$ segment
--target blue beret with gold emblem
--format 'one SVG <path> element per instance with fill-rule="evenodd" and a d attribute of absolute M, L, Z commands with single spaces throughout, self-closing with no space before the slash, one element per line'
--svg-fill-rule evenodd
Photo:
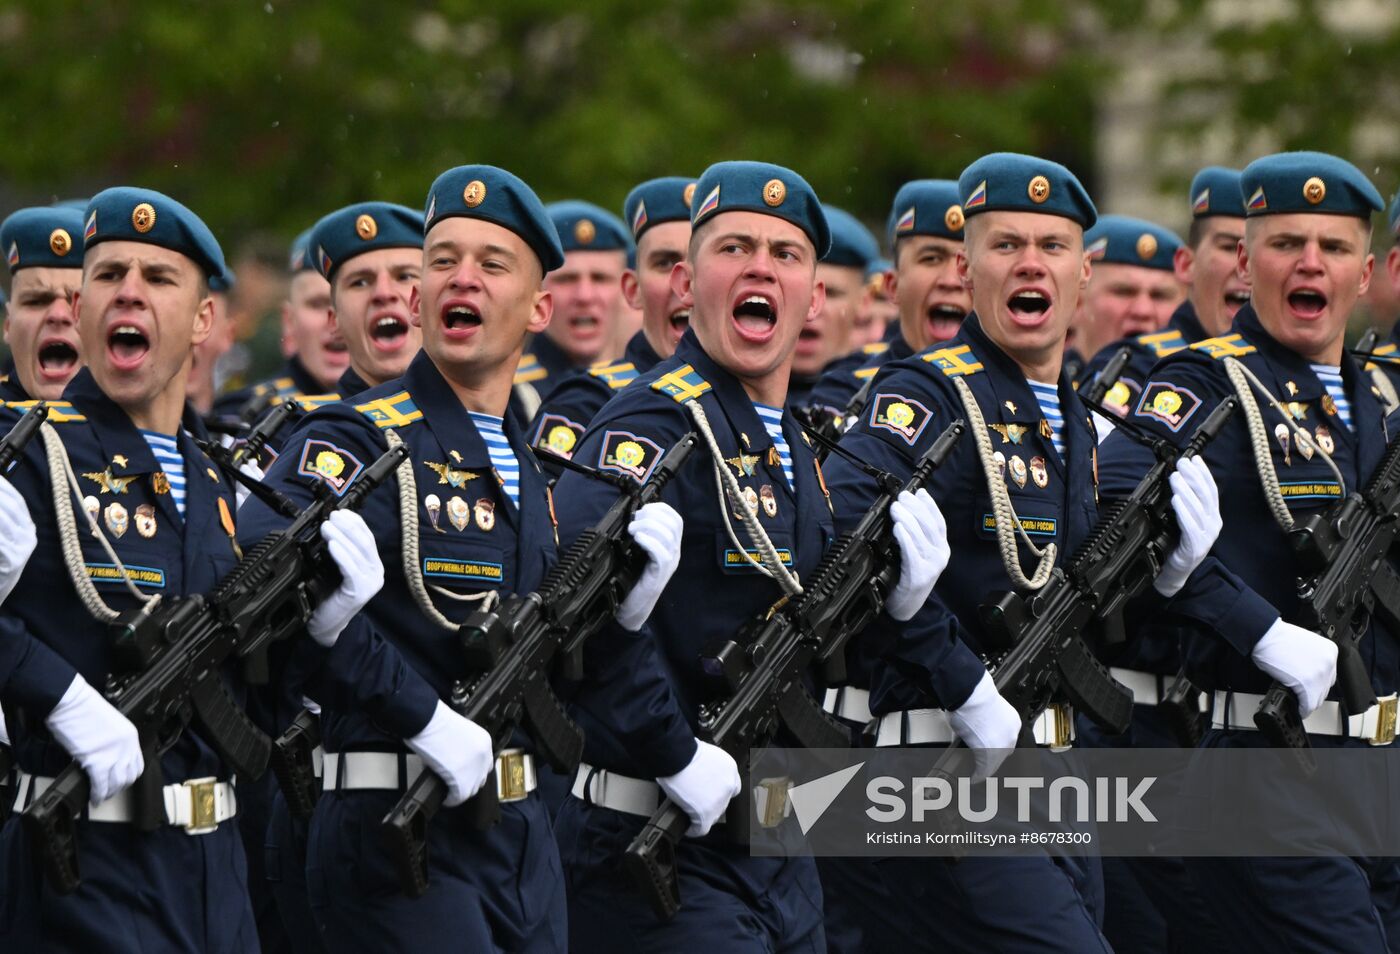
<path fill-rule="evenodd" d="M 182 254 L 194 261 L 209 280 L 224 275 L 226 267 L 222 251 L 213 234 L 201 219 L 181 203 L 159 192 L 135 187 L 114 187 L 102 191 L 90 199 L 84 214 L 83 238 L 85 251 L 105 241 L 133 241 L 162 247 Z"/>
<path fill-rule="evenodd" d="M 1076 176 L 1061 164 L 1038 157 L 1016 153 L 1002 152 L 983 156 L 967 167 L 959 177 L 958 188 L 964 219 L 989 211 L 1016 211 L 1055 215 L 1070 219 L 1086 229 L 1092 227 L 1098 217 L 1095 205 Z"/>
<path fill-rule="evenodd" d="M 26 267 L 82 268 L 82 250 L 78 245 L 83 229 L 83 212 L 77 209 L 52 207 L 18 209 L 0 224 L 0 246 L 4 251 L 11 274 Z"/>
<path fill-rule="evenodd" d="M 1167 229 L 1145 220 L 1119 215 L 1103 215 L 1084 235 L 1085 253 L 1095 262 L 1132 265 L 1159 270 L 1173 271 L 1173 255 L 1183 244 L 1179 237 Z"/>
<path fill-rule="evenodd" d="M 354 204 L 335 211 L 321 218 L 312 229 L 309 243 L 313 267 L 329 281 L 341 266 L 354 257 L 372 251 L 389 248 L 423 248 L 424 220 L 418 212 L 405 206 L 384 202 L 374 201 Z"/>
<path fill-rule="evenodd" d="M 545 209 L 554 225 L 564 251 L 629 251 L 633 244 L 628 228 L 618 217 L 594 204 L 578 200 L 566 200 L 547 204 Z"/>
<path fill-rule="evenodd" d="M 786 220 L 803 230 L 812 242 L 819 259 L 828 252 L 831 242 L 830 230 L 816 193 L 801 176 L 787 168 L 768 163 L 749 161 L 725 161 L 709 166 L 698 180 L 692 205 L 691 226 L 697 227 L 718 214 L 729 211 L 747 211 L 770 215 Z"/>
<path fill-rule="evenodd" d="M 438 222 L 451 217 L 477 218 L 498 225 L 515 233 L 536 253 L 546 273 L 563 265 L 563 250 L 557 230 L 535 192 L 523 181 L 508 171 L 490 165 L 464 165 L 445 171 L 434 182 L 429 192 L 425 217 L 425 234 Z"/>
<path fill-rule="evenodd" d="M 1370 180 L 1352 164 L 1338 157 L 1318 152 L 1301 151 L 1272 154 L 1255 160 L 1241 172 L 1241 192 L 1247 217 L 1287 213 L 1312 213 L 1342 215 L 1369 219 L 1372 213 L 1385 209 L 1382 197 Z"/>
<path fill-rule="evenodd" d="M 905 183 L 896 194 L 887 223 L 888 236 L 892 246 L 902 238 L 917 235 L 935 236 L 958 242 L 963 242 L 964 214 L 961 205 L 957 182 L 950 180 L 922 179 Z"/>
<path fill-rule="evenodd" d="M 296 236 L 290 247 L 288 263 L 289 272 L 294 275 L 304 271 L 317 271 L 311 254 L 310 240 L 314 228 L 308 228 Z"/>
<path fill-rule="evenodd" d="M 1193 219 L 1209 216 L 1227 216 L 1241 218 L 1246 214 L 1241 196 L 1240 171 L 1220 166 L 1209 166 L 1200 170 L 1191 181 L 1189 194 Z"/>
<path fill-rule="evenodd" d="M 880 256 L 878 241 L 869 229 L 851 214 L 835 206 L 822 205 L 831 235 L 831 248 L 821 260 L 824 264 L 860 269 L 863 275 L 868 263 Z"/>
<path fill-rule="evenodd" d="M 630 227 L 634 242 L 650 227 L 669 221 L 689 221 L 696 184 L 696 180 L 692 178 L 671 176 L 652 179 L 637 185 L 626 197 L 623 208 L 623 217 Z"/>

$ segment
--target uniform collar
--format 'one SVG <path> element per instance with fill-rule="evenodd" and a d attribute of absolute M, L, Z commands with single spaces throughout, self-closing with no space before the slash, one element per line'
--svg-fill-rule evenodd
<path fill-rule="evenodd" d="M 1210 337 L 1203 328 L 1193 304 L 1188 298 L 1181 303 L 1170 318 L 1167 328 L 1178 330 L 1189 345 Z"/>
<path fill-rule="evenodd" d="M 336 384 L 336 393 L 343 399 L 348 399 L 370 389 L 370 385 L 361 378 L 350 366 L 346 370 Z"/>
<path fill-rule="evenodd" d="M 319 384 L 296 355 L 289 358 L 283 371 L 283 375 L 290 378 L 296 391 L 304 395 L 313 395 L 324 393 Z"/>
<path fill-rule="evenodd" d="M 579 367 L 573 363 L 567 354 L 551 339 L 544 332 L 535 335 L 527 350 L 536 357 L 542 367 L 548 371 L 550 377 L 557 378 L 566 373 Z"/>
<path fill-rule="evenodd" d="M 1280 402 L 1317 402 L 1326 391 L 1306 358 L 1277 341 L 1265 329 L 1251 305 L 1246 304 L 1236 314 L 1233 330 L 1239 333 L 1265 357 L 1275 382 L 1266 382 Z M 1347 365 L 1352 362 L 1349 354 L 1343 351 L 1343 375 L 1348 378 Z M 1349 377 L 1354 377 L 1354 369 Z"/>
<path fill-rule="evenodd" d="M 651 345 L 644 332 L 639 330 L 628 342 L 624 355 L 624 360 L 631 362 L 639 374 L 644 374 L 662 360 Z"/>
<path fill-rule="evenodd" d="M 17 401 L 26 401 L 31 399 L 18 377 L 14 360 L 10 358 L 5 364 L 0 374 L 0 396 L 6 400 Z"/>
<path fill-rule="evenodd" d="M 888 355 L 893 360 L 902 360 L 912 356 L 914 352 L 902 334 L 902 330 L 896 320 L 894 324 L 895 330 L 894 334 L 888 338 Z"/>
<path fill-rule="evenodd" d="M 711 385 L 712 392 L 738 438 L 744 454 L 758 454 L 766 459 L 766 451 L 774 445 L 755 409 L 753 401 L 737 379 L 727 370 L 718 364 L 705 352 L 692 330 L 687 330 L 677 347 L 675 358 L 693 367 L 702 379 Z"/>

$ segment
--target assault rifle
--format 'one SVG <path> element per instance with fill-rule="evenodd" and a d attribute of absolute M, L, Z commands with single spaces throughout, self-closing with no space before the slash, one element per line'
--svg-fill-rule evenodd
<path fill-rule="evenodd" d="M 1122 346 L 1106 364 L 1096 379 L 1086 388 L 1083 396 L 1091 406 L 1099 406 L 1121 376 L 1132 356 L 1130 347 Z"/>
<path fill-rule="evenodd" d="M 1388 560 L 1400 529 L 1400 437 L 1392 440 L 1382 461 L 1361 493 L 1354 492 L 1332 507 L 1297 524 L 1288 535 L 1292 549 L 1309 574 L 1299 580 L 1299 611 L 1294 622 L 1334 641 L 1338 647 L 1337 680 L 1348 715 L 1359 715 L 1378 702 L 1359 644 L 1377 614 L 1392 633 L 1400 633 L 1400 576 Z M 1254 717 L 1256 726 L 1275 746 L 1294 748 L 1302 767 L 1310 774 L 1316 766 L 1294 692 L 1277 682 L 1271 686 Z"/>
<path fill-rule="evenodd" d="M 160 755 L 176 742 L 190 720 L 197 721 L 202 735 L 234 772 L 247 779 L 258 778 L 267 767 L 271 742 L 236 704 L 222 676 L 225 664 L 236 659 L 247 663 L 265 656 L 270 645 L 301 630 L 320 601 L 340 584 L 340 575 L 319 532 L 322 522 L 335 510 L 356 508 L 407 456 L 407 448 L 397 446 L 380 457 L 337 499 L 324 484 L 317 487 L 317 498 L 286 529 L 259 542 L 209 594 L 172 599 L 126 612 L 114 624 L 113 667 L 105 689 L 106 698 L 139 730 L 145 769 L 133 788 L 138 828 L 149 832 L 166 823 Z M 72 761 L 22 814 L 48 880 L 59 893 L 70 893 L 80 882 L 76 825 L 91 791 L 87 774 Z"/>
<path fill-rule="evenodd" d="M 814 451 L 819 461 L 825 460 L 830 445 L 838 442 L 852 421 L 860 417 L 868 403 L 875 376 L 872 374 L 852 396 L 841 414 L 833 414 L 828 407 L 811 406 L 802 409 L 797 416 L 807 432 L 819 438 Z"/>
<path fill-rule="evenodd" d="M 644 505 L 656 500 L 696 447 L 697 437 L 691 432 L 670 448 L 641 486 L 623 477 L 615 482 L 625 491 L 596 525 L 579 536 L 534 593 L 509 597 L 497 610 L 472 613 L 458 630 L 470 670 L 482 674 L 474 680 L 457 682 L 448 704 L 491 734 L 497 751 L 506 746 L 515 727 L 523 723 L 545 761 L 560 774 L 576 770 L 582 755 L 583 733 L 569 718 L 551 688 L 550 677 L 560 668 L 565 679 L 582 679 L 582 648 L 586 639 L 609 622 L 645 567 L 646 557 L 627 532 L 634 513 Z M 448 788 L 439 776 L 425 769 L 383 820 L 382 831 L 407 894 L 420 897 L 428 888 L 427 827 L 441 807 Z M 469 802 L 475 824 L 483 828 L 499 818 L 496 783 L 493 776 Z M 602 479 L 607 476 L 556 456 L 555 461 Z"/>
<path fill-rule="evenodd" d="M 967 427 L 961 419 L 951 424 L 919 459 L 905 484 L 885 473 L 882 491 L 855 528 L 841 537 L 829 550 L 799 597 L 781 602 L 734 637 L 706 649 L 702 663 L 708 674 L 724 678 L 732 693 L 726 702 L 700 709 L 701 733 L 743 764 L 749 751 L 785 728 L 805 747 L 847 747 L 850 743 L 849 729 L 829 719 L 811 696 L 805 681 L 812 665 L 842 654 L 850 636 L 867 628 L 884 607 L 885 597 L 898 579 L 900 562 L 889 509 L 901 491 L 913 492 L 924 486 L 951 452 Z M 666 799 L 628 847 L 623 865 L 660 917 L 669 918 L 680 908 L 675 851 L 691 820 L 682 808 Z"/>

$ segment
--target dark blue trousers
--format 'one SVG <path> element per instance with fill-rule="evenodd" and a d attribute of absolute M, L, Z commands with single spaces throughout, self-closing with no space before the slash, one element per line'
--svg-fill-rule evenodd
<path fill-rule="evenodd" d="M 378 824 L 402 793 L 394 791 L 324 791 L 312 816 L 306 873 L 309 904 L 322 929 L 326 947 L 337 952 L 431 951 L 516 952 L 543 954 L 567 951 L 566 908 L 559 857 L 546 806 L 537 796 L 501 806 L 501 821 L 484 831 L 475 829 L 465 811 L 440 811 L 428 828 L 429 890 L 422 898 L 411 898 L 403 893 L 392 861 L 383 845 Z"/>
<path fill-rule="evenodd" d="M 694 951 L 709 954 L 818 954 L 826 950 L 822 922 L 822 895 L 815 864 L 810 857 L 780 858 L 750 857 L 747 846 L 731 844 L 718 830 L 701 839 L 685 839 L 677 853 L 682 908 L 672 920 L 661 920 L 618 866 L 626 848 L 644 824 L 644 818 L 586 804 L 570 796 L 559 811 L 556 829 L 568 881 L 570 949 L 573 954 Z"/>
<path fill-rule="evenodd" d="M 34 858 L 31 841 L 17 817 L 12 817 L 0 832 L 0 951 L 129 954 L 184 952 L 203 954 L 257 954 L 259 943 L 247 892 L 247 871 L 243 846 L 236 822 L 231 820 L 207 835 L 191 835 L 170 827 L 147 833 L 126 824 L 81 821 L 78 827 L 79 862 L 83 881 L 74 893 L 59 896 L 48 884 Z"/>
<path fill-rule="evenodd" d="M 264 848 L 265 870 L 267 889 L 274 901 L 284 932 L 293 954 L 324 954 L 326 948 L 321 938 L 320 929 L 311 910 L 308 897 L 305 872 L 310 821 L 293 819 L 281 791 L 276 791 L 271 808 Z"/>

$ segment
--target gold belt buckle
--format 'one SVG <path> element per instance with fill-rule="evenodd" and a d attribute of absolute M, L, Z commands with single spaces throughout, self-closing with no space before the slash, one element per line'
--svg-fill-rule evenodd
<path fill-rule="evenodd" d="M 519 750 L 500 753 L 496 760 L 498 799 L 502 802 L 510 802 L 522 800 L 529 795 L 525 769 L 525 754 Z"/>
<path fill-rule="evenodd" d="M 215 831 L 218 826 L 215 787 L 218 780 L 211 778 L 192 780 L 183 783 L 190 796 L 191 813 L 189 823 L 183 827 L 188 834 L 201 834 Z"/>
<path fill-rule="evenodd" d="M 1378 699 L 1379 709 L 1376 728 L 1373 737 L 1369 740 L 1370 744 L 1375 746 L 1388 745 L 1395 740 L 1397 729 L 1397 694 L 1392 694 Z"/>
<path fill-rule="evenodd" d="M 1072 747 L 1073 739 L 1073 715 L 1071 706 L 1064 702 L 1052 703 L 1049 709 L 1053 717 L 1053 736 L 1050 746 L 1051 750 L 1064 750 Z"/>
<path fill-rule="evenodd" d="M 765 778 L 759 784 L 755 793 L 759 824 L 766 829 L 777 827 L 788 815 L 788 794 L 792 784 L 790 777 Z"/>

